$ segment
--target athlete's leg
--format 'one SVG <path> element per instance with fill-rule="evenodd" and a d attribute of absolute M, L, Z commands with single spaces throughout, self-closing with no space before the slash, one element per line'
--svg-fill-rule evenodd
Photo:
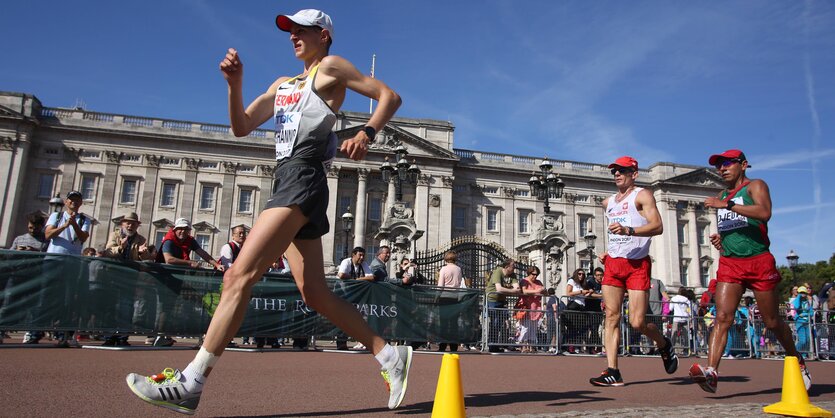
<path fill-rule="evenodd" d="M 708 359 L 708 366 L 718 370 L 718 367 L 720 362 L 728 341 L 728 332 L 733 321 L 740 300 L 745 288 L 740 284 L 734 283 L 718 282 L 715 296 L 716 306 L 716 316 L 714 322 L 714 329 L 710 336 Z"/>
<path fill-rule="evenodd" d="M 665 347 L 666 343 L 663 335 L 655 323 L 646 321 L 646 316 L 648 308 L 648 291 L 636 290 L 628 289 L 629 299 L 629 322 L 633 329 L 642 333 L 655 342 L 657 348 Z"/>
<path fill-rule="evenodd" d="M 618 351 L 620 343 L 620 325 L 622 314 L 622 307 L 625 289 L 618 286 L 602 285 L 603 300 L 605 307 L 605 317 L 604 338 L 608 367 L 614 369 L 618 369 Z"/>
<path fill-rule="evenodd" d="M 800 358 L 793 339 L 791 330 L 788 325 L 779 315 L 778 309 L 780 304 L 776 289 L 768 291 L 754 291 L 755 298 L 759 307 L 763 322 L 768 329 L 772 331 L 785 350 L 787 356 L 794 356 Z"/>
<path fill-rule="evenodd" d="M 251 294 L 252 287 L 263 275 L 271 264 L 275 262 L 285 252 L 296 233 L 308 220 L 296 205 L 289 207 L 279 207 L 267 209 L 260 214 L 248 236 L 247 241 L 229 271 L 225 273 L 223 281 L 224 286 L 218 306 L 207 331 L 203 346 L 209 353 L 220 356 L 226 347 L 228 342 L 238 331 L 243 321 Z M 207 377 L 211 369 L 205 371 Z"/>
<path fill-rule="evenodd" d="M 323 265 L 321 238 L 307 240 L 301 239 L 295 239 L 285 253 L 289 262 L 292 274 L 306 304 L 311 308 L 324 316 L 335 325 L 370 349 L 376 355 L 386 346 L 386 342 L 369 327 L 355 307 L 334 294 L 326 284 Z"/>

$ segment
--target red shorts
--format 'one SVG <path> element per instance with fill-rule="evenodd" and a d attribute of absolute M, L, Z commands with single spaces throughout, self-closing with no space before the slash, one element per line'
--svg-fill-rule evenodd
<path fill-rule="evenodd" d="M 606 256 L 604 262 L 604 278 L 602 284 L 612 286 L 623 288 L 630 290 L 639 290 L 646 291 L 650 289 L 650 283 L 651 261 L 649 256 L 641 259 L 636 259 L 618 258 Z"/>
<path fill-rule="evenodd" d="M 745 288 L 751 289 L 755 291 L 769 291 L 774 290 L 781 279 L 780 274 L 776 267 L 776 262 L 773 256 L 770 252 L 765 252 L 754 256 L 742 258 L 728 257 L 720 257 L 717 275 L 717 281 L 720 282 L 740 284 Z"/>

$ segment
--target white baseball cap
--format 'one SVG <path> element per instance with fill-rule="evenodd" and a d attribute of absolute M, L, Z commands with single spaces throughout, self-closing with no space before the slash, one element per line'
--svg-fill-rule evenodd
<path fill-rule="evenodd" d="M 190 221 L 184 218 L 177 218 L 175 222 L 174 229 L 181 228 L 186 228 L 190 229 L 191 227 Z"/>
<path fill-rule="evenodd" d="M 334 36 L 334 30 L 332 21 L 330 16 L 319 10 L 313 9 L 306 9 L 298 11 L 295 15 L 278 15 L 276 18 L 276 24 L 279 29 L 286 32 L 290 32 L 291 23 L 295 23 L 304 26 L 314 26 L 328 30 L 328 31 L 332 40 Z"/>

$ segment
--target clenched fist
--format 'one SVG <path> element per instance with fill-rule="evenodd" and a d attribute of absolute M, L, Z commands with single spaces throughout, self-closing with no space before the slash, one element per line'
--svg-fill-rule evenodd
<path fill-rule="evenodd" d="M 241 83 L 243 75 L 243 64 L 237 52 L 234 48 L 229 48 L 224 58 L 220 63 L 220 69 L 224 77 L 228 83 Z"/>

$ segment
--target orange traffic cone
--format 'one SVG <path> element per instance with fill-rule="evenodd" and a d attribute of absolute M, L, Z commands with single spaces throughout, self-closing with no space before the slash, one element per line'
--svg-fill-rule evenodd
<path fill-rule="evenodd" d="M 804 384 L 800 369 L 798 358 L 793 356 L 785 356 L 781 401 L 762 408 L 765 413 L 802 417 L 833 417 L 831 412 L 818 407 L 811 404 Z"/>
<path fill-rule="evenodd" d="M 458 354 L 443 354 L 442 363 L 438 381 L 434 403 L 431 418 L 466 418 L 463 392 Z"/>

